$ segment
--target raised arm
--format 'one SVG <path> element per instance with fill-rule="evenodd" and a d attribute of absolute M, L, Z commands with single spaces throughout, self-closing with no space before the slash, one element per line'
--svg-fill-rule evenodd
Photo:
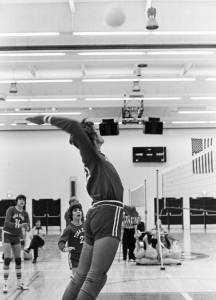
<path fill-rule="evenodd" d="M 39 125 L 41 125 L 45 123 L 48 123 L 59 128 L 73 136 L 73 139 L 78 147 L 80 151 L 82 157 L 84 161 L 88 160 L 97 155 L 96 151 L 84 130 L 79 122 L 71 119 L 59 117 L 51 116 L 46 116 L 40 115 L 33 117 L 27 118 L 27 120 Z"/>

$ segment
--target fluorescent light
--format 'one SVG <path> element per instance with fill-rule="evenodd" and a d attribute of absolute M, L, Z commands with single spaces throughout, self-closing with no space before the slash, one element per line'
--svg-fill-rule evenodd
<path fill-rule="evenodd" d="M 216 53 L 213 51 L 150 51 L 146 53 L 149 55 L 211 55 Z"/>
<path fill-rule="evenodd" d="M 216 96 L 193 96 L 195 97 L 190 97 L 191 100 L 216 100 Z"/>
<path fill-rule="evenodd" d="M 216 81 L 216 77 L 210 77 L 208 78 L 204 79 L 207 81 Z"/>
<path fill-rule="evenodd" d="M 212 110 L 210 110 L 204 111 L 206 110 L 202 111 L 201 110 L 199 111 L 178 111 L 179 114 L 215 114 L 216 112 L 216 111 Z"/>
<path fill-rule="evenodd" d="M 87 101 L 116 101 L 133 100 L 140 100 L 140 99 L 145 101 L 160 100 L 179 100 L 182 98 L 180 97 L 91 97 L 93 98 L 89 97 L 84 99 Z"/>
<path fill-rule="evenodd" d="M 68 102 L 72 101 L 76 101 L 78 99 L 74 98 L 28 98 L 30 99 L 26 98 L 27 99 L 23 98 L 7 98 L 6 101 L 13 102 L 29 102 L 27 101 L 32 102 L 45 102 L 62 101 L 68 101 Z"/>
<path fill-rule="evenodd" d="M 0 123 L 0 126 L 5 126 L 5 124 L 4 123 Z"/>
<path fill-rule="evenodd" d="M 26 57 L 38 56 L 42 57 L 40 56 L 62 56 L 66 55 L 66 53 L 60 52 L 43 52 L 45 53 L 41 52 L 36 52 L 32 53 L 0 53 L 0 57 L 23 57 L 27 56 Z"/>
<path fill-rule="evenodd" d="M 60 32 L 24 32 L 26 33 L 22 32 L 18 32 L 20 33 L 0 33 L 0 37 L 25 37 L 34 36 L 32 37 L 37 36 L 56 36 L 60 35 Z"/>
<path fill-rule="evenodd" d="M 209 124 L 207 123 L 212 124 L 216 124 L 216 121 L 173 121 L 170 123 L 175 124 L 207 124 L 205 123 Z"/>
<path fill-rule="evenodd" d="M 195 81 L 196 79 L 197 78 L 187 77 L 182 77 L 180 78 L 146 78 L 138 80 L 140 81 L 171 81 L 169 82 L 176 81 Z"/>
<path fill-rule="evenodd" d="M 7 116 L 5 115 L 10 116 L 14 116 L 27 115 L 25 116 L 32 115 L 39 115 L 39 113 L 27 112 L 29 113 L 18 113 L 6 112 L 4 113 L 0 113 L 1 116 Z"/>
<path fill-rule="evenodd" d="M 47 112 L 47 111 L 43 113 L 34 112 L 33 114 L 33 112 L 21 113 L 11 113 L 7 112 L 3 113 L 0 113 L 1 116 L 19 116 L 23 115 L 21 116 L 37 115 L 80 115 L 83 113 L 79 112 Z"/>
<path fill-rule="evenodd" d="M 78 32 L 73 32 L 73 35 L 80 36 L 95 36 L 118 35 L 185 35 L 183 36 L 188 35 L 216 35 L 216 31 L 119 31 L 107 32 L 109 31 L 101 32 L 83 32 L 79 31 L 81 32 L 76 31 Z"/>
<path fill-rule="evenodd" d="M 118 51 L 102 52 L 103 51 L 99 52 L 81 52 L 77 53 L 78 55 L 83 56 L 101 56 L 122 55 L 144 55 L 145 53 L 146 52 L 136 51 L 132 52 L 129 51 L 125 52 L 127 51 L 122 52 Z"/>
<path fill-rule="evenodd" d="M 59 82 L 57 83 L 73 82 L 73 80 L 71 79 L 30 79 L 22 80 L 18 80 L 12 79 L 14 80 L 0 80 L 0 84 L 3 83 L 9 83 L 13 82 L 20 83 L 55 83 Z"/>
<path fill-rule="evenodd" d="M 88 79 L 82 79 L 83 82 L 132 82 L 136 80 L 137 80 L 137 78 L 90 78 Z M 138 79 L 139 82 L 140 81 L 144 82 L 165 81 L 171 82 L 174 81 L 195 81 L 196 79 L 197 78 L 182 77 L 180 78 L 146 78 Z"/>
<path fill-rule="evenodd" d="M 47 114 L 47 112 L 44 114 L 51 115 L 80 115 L 83 113 L 79 112 L 48 112 Z"/>

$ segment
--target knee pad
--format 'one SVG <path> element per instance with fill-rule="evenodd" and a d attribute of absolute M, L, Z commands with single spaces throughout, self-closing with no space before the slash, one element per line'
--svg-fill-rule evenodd
<path fill-rule="evenodd" d="M 20 266 L 21 264 L 21 258 L 19 257 L 17 258 L 15 258 L 15 262 L 16 266 Z"/>
<path fill-rule="evenodd" d="M 77 271 L 74 276 L 69 283 L 65 290 L 62 300 L 70 300 L 77 299 L 77 296 L 79 292 L 82 285 L 86 278 L 86 274 L 79 274 Z"/>
<path fill-rule="evenodd" d="M 7 257 L 5 258 L 4 259 L 4 264 L 5 266 L 9 266 L 11 261 L 11 258 Z"/>
<path fill-rule="evenodd" d="M 77 299 L 77 300 L 82 299 L 82 293 L 87 294 L 92 298 L 92 300 L 97 298 L 98 295 L 105 284 L 107 279 L 107 275 L 105 274 L 101 274 L 93 272 L 89 272 L 87 275 L 86 279 L 81 289 L 81 291 Z"/>

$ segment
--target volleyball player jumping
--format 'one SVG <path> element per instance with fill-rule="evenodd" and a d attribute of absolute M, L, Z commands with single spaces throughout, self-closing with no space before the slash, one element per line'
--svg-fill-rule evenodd
<path fill-rule="evenodd" d="M 52 116 L 38 116 L 26 119 L 38 125 L 48 123 L 61 129 L 70 134 L 70 143 L 74 145 L 79 149 L 86 173 L 87 181 L 87 190 L 93 201 L 92 208 L 88 209 L 85 225 L 85 239 L 77 271 L 73 278 L 68 285 L 63 296 L 63 300 L 92 300 L 96 298 L 106 282 L 107 277 L 107 273 L 113 261 L 118 248 L 121 234 L 122 211 L 123 205 L 123 187 L 119 175 L 114 167 L 99 150 L 104 141 L 94 127 L 94 123 L 84 120 L 81 123 L 74 120 Z"/>

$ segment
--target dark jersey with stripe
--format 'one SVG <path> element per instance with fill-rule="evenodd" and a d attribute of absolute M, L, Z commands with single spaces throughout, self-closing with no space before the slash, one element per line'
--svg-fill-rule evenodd
<path fill-rule="evenodd" d="M 76 255 L 80 256 L 84 240 L 84 231 L 83 224 L 77 226 L 71 223 L 64 229 L 63 233 L 60 238 L 58 243 L 59 249 L 63 251 L 64 248 L 66 244 L 66 242 L 68 247 L 75 247 L 75 250 L 72 251 L 74 256 L 75 255 L 78 254 Z"/>
<path fill-rule="evenodd" d="M 13 207 L 9 207 L 6 212 L 6 215 L 4 223 L 3 230 L 4 231 L 14 236 L 22 237 L 22 228 L 20 228 L 20 224 L 25 223 L 26 223 L 30 224 L 29 217 L 28 213 L 25 211 L 24 210 L 22 211 L 17 210 L 15 206 L 11 206 Z"/>
<path fill-rule="evenodd" d="M 114 167 L 98 149 L 94 147 L 84 130 L 79 122 L 69 119 L 57 117 L 52 117 L 50 123 L 55 126 L 67 132 L 72 135 L 74 140 L 80 151 L 86 174 L 87 182 L 87 190 L 89 194 L 93 201 L 106 200 L 114 200 L 123 201 L 123 187 L 119 175 Z"/>

